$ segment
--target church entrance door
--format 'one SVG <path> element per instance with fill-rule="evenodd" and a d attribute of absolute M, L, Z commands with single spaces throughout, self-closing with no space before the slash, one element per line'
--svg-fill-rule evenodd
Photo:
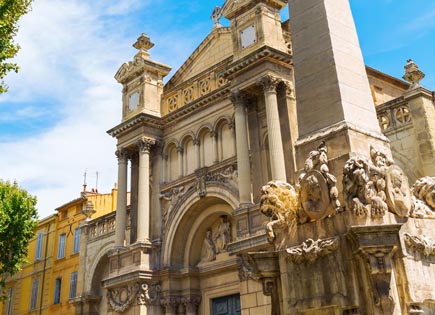
<path fill-rule="evenodd" d="M 239 294 L 235 294 L 233 295 L 216 298 L 212 300 L 212 315 L 240 315 L 241 313 L 240 302 L 240 296 Z"/>

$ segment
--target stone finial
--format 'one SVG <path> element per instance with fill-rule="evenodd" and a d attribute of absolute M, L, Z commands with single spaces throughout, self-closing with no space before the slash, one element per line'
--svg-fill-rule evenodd
<path fill-rule="evenodd" d="M 407 81 L 411 83 L 411 85 L 409 89 L 413 89 L 420 86 L 419 82 L 425 77 L 425 75 L 421 70 L 420 71 L 418 65 L 411 59 L 407 59 L 407 63 L 404 67 L 405 71 L 405 73 L 402 78 Z"/>
<path fill-rule="evenodd" d="M 91 217 L 96 211 L 92 202 L 93 201 L 88 200 L 84 209 L 82 209 L 82 213 L 86 216 L 86 221 L 92 220 L 91 219 Z"/>
<path fill-rule="evenodd" d="M 145 58 L 148 59 L 150 55 L 148 51 L 150 49 L 154 46 L 154 43 L 152 43 L 149 36 L 148 36 L 144 33 L 142 33 L 137 39 L 137 41 L 132 46 L 140 51 L 136 54 L 136 56 L 140 56 Z"/>

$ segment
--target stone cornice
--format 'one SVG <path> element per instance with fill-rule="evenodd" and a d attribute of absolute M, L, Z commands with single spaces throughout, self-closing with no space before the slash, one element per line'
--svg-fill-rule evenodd
<path fill-rule="evenodd" d="M 430 91 L 430 90 L 423 87 L 419 87 L 406 91 L 403 95 L 404 99 L 407 100 L 414 99 L 412 98 L 422 97 L 430 99 L 432 99 L 432 101 L 435 101 L 435 91 Z"/>
<path fill-rule="evenodd" d="M 292 61 L 292 57 L 288 54 L 268 46 L 264 46 L 249 54 L 241 59 L 234 62 L 233 64 L 229 65 L 227 69 L 220 74 L 226 78 L 232 76 L 240 71 L 245 70 L 250 66 L 266 58 L 271 60 L 290 65 Z"/>
<path fill-rule="evenodd" d="M 156 118 L 147 114 L 143 113 L 139 113 L 139 114 L 127 120 L 107 131 L 107 133 L 113 137 L 117 137 L 129 129 L 143 125 L 146 125 L 156 129 L 162 130 L 163 128 L 162 120 L 160 118 Z"/>
<path fill-rule="evenodd" d="M 389 142 L 388 138 L 385 137 L 381 132 L 377 133 L 372 131 L 369 131 L 359 127 L 353 125 L 345 121 L 340 122 L 322 129 L 313 133 L 303 136 L 296 141 L 295 146 L 297 147 L 305 144 L 309 142 L 314 142 L 326 137 L 330 137 L 333 134 L 345 130 L 350 130 L 355 131 L 385 142 Z"/>

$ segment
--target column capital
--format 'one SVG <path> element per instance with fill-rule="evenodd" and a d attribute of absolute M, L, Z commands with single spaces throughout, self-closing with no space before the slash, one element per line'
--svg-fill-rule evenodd
<path fill-rule="evenodd" d="M 239 90 L 234 90 L 236 91 L 231 91 L 230 99 L 234 106 L 245 106 L 247 102 L 249 97 L 247 93 L 244 92 Z"/>
<path fill-rule="evenodd" d="M 127 161 L 129 157 L 129 152 L 126 150 L 122 148 L 121 149 L 117 149 L 115 152 L 115 154 L 118 160 L 118 162 L 127 162 Z"/>
<path fill-rule="evenodd" d="M 184 151 L 184 150 L 182 146 L 177 146 L 176 149 L 178 153 L 183 153 Z"/>
<path fill-rule="evenodd" d="M 258 80 L 257 85 L 258 85 L 262 87 L 264 92 L 274 93 L 276 94 L 277 93 L 276 89 L 277 89 L 278 84 L 282 82 L 282 79 L 279 78 L 272 75 L 266 75 L 264 76 Z"/>
<path fill-rule="evenodd" d="M 216 131 L 211 131 L 210 134 L 211 139 L 212 138 L 216 138 L 218 136 L 218 132 Z"/>
<path fill-rule="evenodd" d="M 201 142 L 198 138 L 197 138 L 193 140 L 193 144 L 197 146 L 199 146 Z"/>
<path fill-rule="evenodd" d="M 156 144 L 156 140 L 151 138 L 146 137 L 142 137 L 141 139 L 137 141 L 137 144 L 139 148 L 140 152 L 149 153 L 150 153 L 151 147 Z"/>
<path fill-rule="evenodd" d="M 283 89 L 285 89 L 286 95 L 287 97 L 295 99 L 295 91 L 293 82 L 288 80 L 283 80 L 282 83 Z"/>
<path fill-rule="evenodd" d="M 201 301 L 201 296 L 186 296 L 181 298 L 181 303 L 185 305 L 187 313 L 190 314 L 196 314 L 197 310 L 198 307 Z"/>

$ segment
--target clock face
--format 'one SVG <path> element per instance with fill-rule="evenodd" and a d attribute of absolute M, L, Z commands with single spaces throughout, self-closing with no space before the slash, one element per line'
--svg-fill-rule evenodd
<path fill-rule="evenodd" d="M 131 111 L 132 111 L 139 107 L 139 92 L 135 92 L 131 94 L 130 94 L 128 98 L 128 110 Z"/>

